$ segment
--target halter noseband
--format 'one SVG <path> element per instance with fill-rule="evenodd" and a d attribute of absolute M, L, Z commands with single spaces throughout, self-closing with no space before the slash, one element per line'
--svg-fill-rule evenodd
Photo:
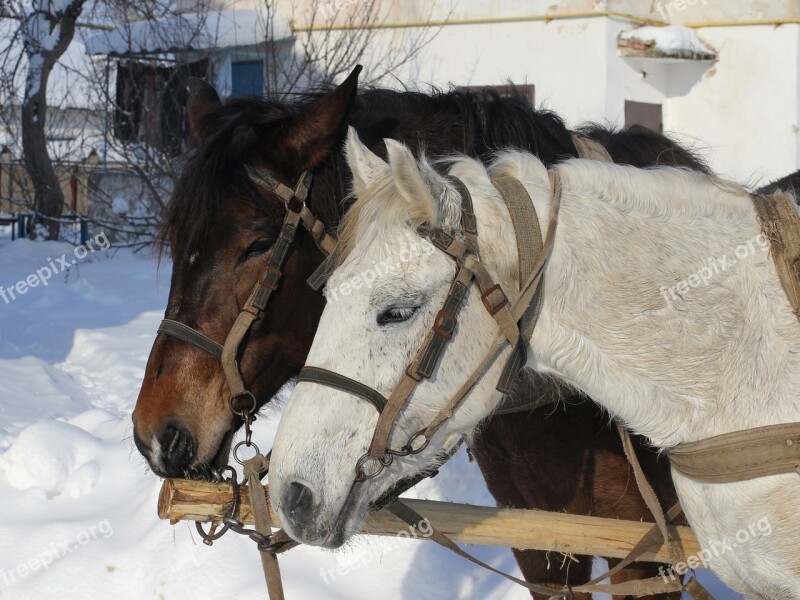
<path fill-rule="evenodd" d="M 561 187 L 558 172 L 552 171 L 554 199 L 545 243 L 540 245 L 531 277 L 522 284 L 520 297 L 513 307 L 499 284 L 495 283 L 479 257 L 477 224 L 470 192 L 461 180 L 455 177 L 448 177 L 449 181 L 460 192 L 462 209 L 459 233 L 420 227 L 418 232 L 455 261 L 458 270 L 452 282 L 445 301 L 421 347 L 407 367 L 400 381 L 388 398 L 372 388 L 345 376 L 319 367 L 307 366 L 301 371 L 298 380 L 327 386 L 359 397 L 371 403 L 380 414 L 369 449 L 357 462 L 355 482 L 374 478 L 393 462 L 394 458 L 422 453 L 438 430 L 461 404 L 493 362 L 506 342 L 515 349 L 505 367 L 497 388 L 507 394 L 522 363 L 519 352 L 521 336 L 518 323 L 523 315 L 531 314 L 530 308 L 538 305 L 538 295 L 544 266 L 553 243 Z M 471 283 L 478 285 L 484 307 L 497 323 L 502 334 L 495 342 L 483 362 L 426 427 L 413 434 L 399 450 L 391 449 L 388 444 L 399 414 L 418 385 L 425 379 L 431 378 L 457 326 L 459 312 Z M 525 327 L 525 333 L 532 332 L 538 312 L 534 311 L 532 317 L 533 322 Z"/>
<path fill-rule="evenodd" d="M 221 362 L 230 392 L 229 406 L 232 412 L 243 419 L 246 429 L 246 444 L 250 445 L 250 426 L 255 417 L 257 402 L 255 396 L 246 389 L 237 359 L 239 348 L 244 337 L 266 307 L 273 292 L 277 289 L 282 276 L 284 267 L 300 225 L 308 231 L 323 254 L 330 255 L 335 248 L 335 241 L 326 231 L 324 224 L 305 205 L 313 175 L 307 171 L 301 174 L 294 188 L 290 188 L 265 171 L 247 167 L 249 178 L 258 186 L 280 197 L 284 203 L 286 212 L 278 238 L 267 255 L 267 265 L 262 279 L 257 282 L 222 345 L 189 326 L 171 319 L 163 319 L 157 332 L 175 337 L 199 348 Z"/>

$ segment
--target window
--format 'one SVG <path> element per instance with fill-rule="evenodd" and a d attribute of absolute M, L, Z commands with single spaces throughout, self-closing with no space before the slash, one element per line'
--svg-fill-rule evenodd
<path fill-rule="evenodd" d="M 232 96 L 246 97 L 261 96 L 264 94 L 264 65 L 262 60 L 251 60 L 253 61 L 234 62 L 232 65 L 231 80 L 231 88 Z"/>
<path fill-rule="evenodd" d="M 535 101 L 535 86 L 530 84 L 523 85 L 512 85 L 490 86 L 460 86 L 456 88 L 460 91 L 475 93 L 480 93 L 485 90 L 492 89 L 501 97 L 512 97 L 516 91 L 516 95 L 526 98 L 532 107 Z"/>
<path fill-rule="evenodd" d="M 625 105 L 625 129 L 629 129 L 634 126 L 642 126 L 657 132 L 663 133 L 663 117 L 661 104 L 647 103 L 626 100 Z"/>

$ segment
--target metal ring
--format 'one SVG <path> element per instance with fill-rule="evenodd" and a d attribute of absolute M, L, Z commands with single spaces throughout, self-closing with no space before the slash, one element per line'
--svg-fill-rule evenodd
<path fill-rule="evenodd" d="M 254 443 L 249 443 L 249 444 L 245 441 L 240 441 L 234 446 L 233 451 L 233 456 L 237 463 L 243 465 L 245 461 L 250 459 L 241 459 L 238 455 L 238 451 L 241 446 L 245 446 L 253 448 L 255 452 L 252 458 L 260 453 L 258 446 Z"/>
<path fill-rule="evenodd" d="M 430 440 L 425 434 L 425 429 L 419 431 L 411 436 L 408 441 L 403 448 L 409 454 L 417 454 L 421 452 L 426 449 L 430 442 Z M 419 438 L 423 438 L 424 440 L 420 446 L 416 447 L 414 445 Z"/>
<path fill-rule="evenodd" d="M 237 415 L 244 419 L 244 415 L 250 415 L 254 413 L 257 408 L 257 401 L 254 395 L 250 391 L 245 391 L 244 393 L 237 396 L 231 396 L 229 400 L 229 407 L 232 412 Z M 249 397 L 251 401 L 252 406 L 247 410 L 238 410 L 233 406 L 233 401 L 238 398 L 242 398 L 244 397 Z"/>
<path fill-rule="evenodd" d="M 368 452 L 357 460 L 356 469 L 356 481 L 365 481 L 373 478 L 377 476 L 388 466 L 392 463 L 393 459 L 389 454 L 381 458 L 372 456 Z M 367 472 L 364 467 L 369 464 L 375 465 L 374 472 Z"/>

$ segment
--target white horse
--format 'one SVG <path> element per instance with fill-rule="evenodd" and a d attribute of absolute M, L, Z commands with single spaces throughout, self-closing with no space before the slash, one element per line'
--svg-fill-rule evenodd
<path fill-rule="evenodd" d="M 800 416 L 800 327 L 779 280 L 748 192 L 695 172 L 664 168 L 647 170 L 574 159 L 558 166 L 563 188 L 556 237 L 546 270 L 540 319 L 528 348 L 528 367 L 582 389 L 636 433 L 646 436 L 661 449 L 741 429 L 797 421 Z M 455 273 L 453 260 L 423 244 L 418 225 L 457 230 L 461 214 L 460 196 L 450 182 L 396 141 L 386 140 L 388 164 L 370 152 L 351 129 L 346 148 L 357 201 L 344 219 L 341 244 L 347 255 L 328 282 L 326 306 L 307 363 L 340 373 L 389 395 L 430 328 Z M 305 381 L 298 384 L 283 416 L 274 445 L 270 479 L 271 491 L 288 532 L 305 543 L 335 548 L 360 529 L 371 503 L 400 479 L 438 465 L 442 450 L 455 434 L 472 432 L 502 399 L 494 389 L 509 350 L 505 351 L 421 454 L 397 459 L 376 478 L 354 484 L 354 465 L 369 447 L 377 417 L 374 407 L 355 396 Z M 704 484 L 673 474 L 688 519 L 707 552 L 703 556 L 726 584 L 744 594 L 773 598 L 800 598 L 800 478 L 795 473 L 730 484 Z M 515 235 L 507 208 L 489 178 L 508 174 L 524 183 L 545 232 L 553 195 L 546 167 L 530 153 L 506 152 L 488 168 L 466 157 L 453 158 L 449 173 L 464 181 L 474 199 L 482 261 L 508 294 L 519 289 Z M 473 287 L 465 299 L 456 331 L 432 379 L 421 382 L 402 411 L 390 440 L 396 449 L 429 421 L 480 363 L 498 330 Z"/>

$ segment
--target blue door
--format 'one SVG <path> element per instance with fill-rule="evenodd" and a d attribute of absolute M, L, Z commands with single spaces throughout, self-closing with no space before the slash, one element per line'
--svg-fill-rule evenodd
<path fill-rule="evenodd" d="M 232 95 L 242 97 L 262 96 L 264 92 L 264 70 L 263 61 L 259 60 L 253 60 L 251 61 L 235 62 L 232 64 L 231 85 Z"/>

